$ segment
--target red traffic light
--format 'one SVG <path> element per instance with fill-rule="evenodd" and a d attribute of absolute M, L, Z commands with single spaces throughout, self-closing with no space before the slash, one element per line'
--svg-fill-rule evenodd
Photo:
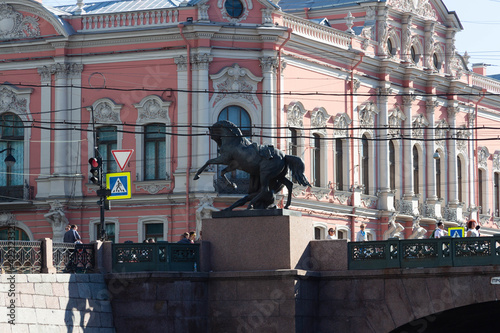
<path fill-rule="evenodd" d="M 92 168 L 98 168 L 99 166 L 99 162 L 97 158 L 94 157 L 89 159 L 89 163 Z"/>

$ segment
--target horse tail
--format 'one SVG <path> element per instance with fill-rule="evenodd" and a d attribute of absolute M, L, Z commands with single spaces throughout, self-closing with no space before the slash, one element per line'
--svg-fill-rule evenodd
<path fill-rule="evenodd" d="M 311 186 L 311 185 L 307 179 L 304 174 L 305 169 L 305 165 L 302 159 L 299 157 L 291 155 L 285 155 L 285 160 L 286 164 L 291 171 L 292 175 L 292 179 L 293 181 L 298 183 L 303 186 Z"/>

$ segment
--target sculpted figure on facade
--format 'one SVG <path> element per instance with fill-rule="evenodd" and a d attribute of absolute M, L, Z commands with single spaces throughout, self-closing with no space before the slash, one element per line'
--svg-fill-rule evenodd
<path fill-rule="evenodd" d="M 487 169 L 487 161 L 490 155 L 488 150 L 487 147 L 482 147 L 478 148 L 479 152 L 478 153 L 478 159 L 479 167 L 481 167 L 485 169 Z"/>
<path fill-rule="evenodd" d="M 396 219 L 398 214 L 398 212 L 393 212 L 388 222 L 388 230 L 384 232 L 383 239 L 386 240 L 390 238 L 397 238 L 401 239 L 404 238 L 402 232 L 404 228 L 400 223 L 396 223 Z"/>
<path fill-rule="evenodd" d="M 303 116 L 305 115 L 306 111 L 303 106 L 300 102 L 294 102 L 289 105 L 287 111 L 287 122 L 289 127 L 303 128 Z"/>
<path fill-rule="evenodd" d="M 415 117 L 412 123 L 412 136 L 415 138 L 423 138 L 424 130 L 424 128 L 428 126 L 429 124 L 428 120 L 426 118 L 423 114 L 419 114 L 419 115 Z"/>
<path fill-rule="evenodd" d="M 49 203 L 50 205 L 50 209 L 48 213 L 44 215 L 45 219 L 49 222 L 52 228 L 53 232 L 53 242 L 62 242 L 64 233 L 65 231 L 65 227 L 70 223 L 65 215 L 62 204 L 57 200 L 54 201 Z"/>
<path fill-rule="evenodd" d="M 393 135 L 394 136 L 399 136 L 401 132 L 402 124 L 402 122 L 406 120 L 407 119 L 400 107 L 399 104 L 395 103 L 394 107 L 389 113 L 388 121 L 389 129 L 389 134 Z"/>
<path fill-rule="evenodd" d="M 493 170 L 496 171 L 500 171 L 500 152 L 498 151 L 496 151 L 493 156 L 493 161 L 492 159 L 493 165 Z"/>
<path fill-rule="evenodd" d="M 375 103 L 371 102 L 371 101 L 359 107 L 359 117 L 360 125 L 363 127 L 373 127 L 375 123 L 375 116 L 379 114 L 379 112 L 375 104 Z"/>
<path fill-rule="evenodd" d="M 436 145 L 442 148 L 446 147 L 445 146 L 445 140 L 447 136 L 447 133 L 450 129 L 450 127 L 446 121 L 447 120 L 441 119 L 437 125 L 435 129 L 435 133 Z"/>
<path fill-rule="evenodd" d="M 200 199 L 199 203 L 196 207 L 196 231 L 197 235 L 201 235 L 202 227 L 202 220 L 204 219 L 208 219 L 212 218 L 212 212 L 220 211 L 220 210 L 214 207 L 213 204 L 213 197 L 207 194 L 203 194 L 205 195 Z"/>
<path fill-rule="evenodd" d="M 324 108 L 320 107 L 321 108 L 315 108 L 312 113 L 311 118 L 312 127 L 317 129 L 315 130 L 323 134 L 326 134 L 326 129 L 327 122 L 330 117 Z"/>
<path fill-rule="evenodd" d="M 346 113 L 340 113 L 339 115 L 338 113 L 334 120 L 334 128 L 333 133 L 334 131 L 334 136 L 340 137 L 344 137 L 348 135 L 348 127 L 352 121 Z"/>
<path fill-rule="evenodd" d="M 418 217 L 414 218 L 412 228 L 412 234 L 407 238 L 410 239 L 421 239 L 425 238 L 425 234 L 427 233 L 427 230 L 420 226 L 420 222 L 422 218 L 421 216 L 416 216 Z"/>

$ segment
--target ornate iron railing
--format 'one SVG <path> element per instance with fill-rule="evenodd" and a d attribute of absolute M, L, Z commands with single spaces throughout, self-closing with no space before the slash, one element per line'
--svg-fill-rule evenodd
<path fill-rule="evenodd" d="M 93 244 L 82 244 L 60 243 L 53 243 L 53 264 L 56 269 L 57 273 L 90 273 L 95 271 L 95 248 Z"/>
<path fill-rule="evenodd" d="M 483 237 L 453 238 L 447 237 L 436 239 L 418 239 L 404 240 L 392 239 L 385 241 L 361 242 L 352 242 L 348 243 L 348 257 L 349 269 L 373 269 L 396 268 L 429 267 L 454 266 L 465 266 L 496 265 L 500 264 L 500 236 L 495 236 L 491 237 Z"/>
<path fill-rule="evenodd" d="M 2 271 L 6 273 L 20 273 L 24 274 L 29 273 L 41 273 L 42 263 L 41 242 L 37 241 L 0 241 L 0 258 Z"/>
<path fill-rule="evenodd" d="M 151 244 L 147 243 L 117 244 L 113 244 L 112 258 L 113 268 L 113 272 L 161 271 L 196 271 L 199 266 L 199 244 L 180 244 L 174 243 L 160 242 Z"/>

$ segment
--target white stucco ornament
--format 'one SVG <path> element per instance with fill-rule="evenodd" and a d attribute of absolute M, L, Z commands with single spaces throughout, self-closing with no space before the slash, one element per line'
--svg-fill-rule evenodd
<path fill-rule="evenodd" d="M 0 5 L 0 40 L 5 40 L 30 37 L 35 37 L 40 36 L 40 31 L 37 17 L 25 16 L 15 10 L 11 5 L 2 2 Z"/>

